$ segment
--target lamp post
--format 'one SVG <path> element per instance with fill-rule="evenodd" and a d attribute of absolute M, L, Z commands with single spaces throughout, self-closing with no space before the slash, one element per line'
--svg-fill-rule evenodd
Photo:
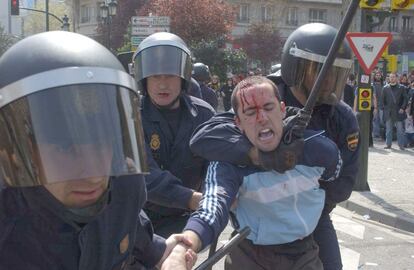
<path fill-rule="evenodd" d="M 105 25 L 107 25 L 108 38 L 107 42 L 107 46 L 111 51 L 111 26 L 113 17 L 116 16 L 118 4 L 116 0 L 112 0 L 108 3 L 104 2 L 101 3 L 100 8 L 100 14 L 103 21 Z"/>
<path fill-rule="evenodd" d="M 25 10 L 42 13 L 46 14 L 46 17 L 52 16 L 53 17 L 61 23 L 61 29 L 65 31 L 69 31 L 70 25 L 69 21 L 69 17 L 65 14 L 62 18 L 60 18 L 56 15 L 50 12 L 46 13 L 46 11 L 36 9 L 20 7 L 20 9 Z M 49 24 L 46 24 L 46 29 L 48 32 L 49 28 Z"/>
<path fill-rule="evenodd" d="M 63 18 L 62 19 L 62 24 L 61 29 L 64 31 L 69 31 L 70 24 L 69 23 L 69 19 L 66 14 L 65 14 Z"/>

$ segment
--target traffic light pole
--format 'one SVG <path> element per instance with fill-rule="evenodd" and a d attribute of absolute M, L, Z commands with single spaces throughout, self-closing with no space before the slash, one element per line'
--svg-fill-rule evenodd
<path fill-rule="evenodd" d="M 360 131 L 359 146 L 359 164 L 360 164 L 355 184 L 353 189 L 357 191 L 370 191 L 367 178 L 368 178 L 368 154 L 369 144 L 370 120 L 371 106 L 369 106 L 368 110 L 360 111 L 359 107 L 361 94 L 362 89 L 367 88 L 371 88 L 370 81 L 370 74 L 365 74 L 362 68 L 359 66 L 358 87 L 357 96 L 355 97 L 357 100 L 356 108 L 357 112 L 357 117 L 359 124 Z M 361 32 L 367 32 L 367 17 L 366 10 L 362 8 L 361 13 Z M 368 75 L 368 82 L 366 79 Z"/>
<path fill-rule="evenodd" d="M 49 0 L 45 0 L 45 6 L 46 20 L 45 25 L 46 23 L 46 32 L 50 31 L 49 30 Z"/>

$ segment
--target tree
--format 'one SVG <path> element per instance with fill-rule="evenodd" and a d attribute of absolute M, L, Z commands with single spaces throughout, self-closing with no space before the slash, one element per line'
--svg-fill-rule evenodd
<path fill-rule="evenodd" d="M 130 40 L 131 38 L 130 27 L 130 23 L 131 17 L 137 15 L 136 11 L 142 8 L 142 7 L 146 1 L 144 0 L 123 0 L 118 2 L 117 15 L 113 17 L 111 25 L 107 24 L 103 21 L 101 21 L 98 27 L 98 32 L 100 35 L 97 40 L 106 46 L 108 43 L 108 31 L 110 31 L 111 41 L 111 48 L 121 48 L 121 51 L 131 50 Z"/>
<path fill-rule="evenodd" d="M 4 27 L 0 24 L 0 56 L 2 56 L 6 50 L 12 46 L 18 39 L 15 37 L 5 32 L 5 31 Z"/>
<path fill-rule="evenodd" d="M 171 19 L 171 31 L 179 36 L 189 44 L 205 41 L 215 40 L 224 36 L 230 32 L 235 20 L 235 13 L 233 7 L 225 1 L 219 0 L 182 0 L 178 1 L 174 0 L 152 0 L 147 3 L 139 12 L 140 15 L 146 16 L 150 13 L 157 16 L 169 16 Z"/>
<path fill-rule="evenodd" d="M 281 55 L 282 43 L 283 42 L 277 29 L 269 24 L 261 23 L 251 24 L 246 34 L 240 38 L 239 42 L 241 46 L 246 53 L 249 58 L 260 61 L 262 65 L 266 70 L 270 68 L 271 61 L 279 60 Z"/>
<path fill-rule="evenodd" d="M 27 11 L 28 15 L 24 17 L 24 28 L 23 26 L 24 34 L 22 35 L 26 36 L 46 31 L 46 14 L 44 13 L 33 11 Z M 70 15 L 70 7 L 63 2 L 54 2 L 49 2 L 49 13 L 55 15 L 59 18 L 62 18 L 65 14 Z M 61 30 L 62 23 L 51 15 L 49 15 L 49 31 L 57 30 Z M 36 5 L 35 5 L 34 9 L 38 10 L 45 11 L 45 5 L 44 1 L 36 1 Z"/>
<path fill-rule="evenodd" d="M 215 39 L 217 40 L 206 41 L 202 41 L 194 44 L 190 47 L 195 59 L 194 62 L 201 62 L 209 66 L 211 74 L 218 75 L 223 81 L 227 77 L 227 73 L 241 73 L 245 71 L 246 67 L 246 62 L 247 58 L 243 50 L 229 48 L 223 49 L 221 48 L 224 41 L 221 39 Z"/>

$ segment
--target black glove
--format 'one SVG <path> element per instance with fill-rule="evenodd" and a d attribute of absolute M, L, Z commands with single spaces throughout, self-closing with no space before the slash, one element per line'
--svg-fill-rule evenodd
<path fill-rule="evenodd" d="M 300 109 L 299 112 L 295 115 L 290 116 L 284 119 L 283 136 L 278 146 L 275 150 L 267 152 L 259 151 L 259 162 L 262 167 L 267 170 L 275 170 L 280 173 L 284 173 L 285 171 L 293 169 L 296 165 L 303 152 L 304 143 L 303 134 L 310 119 L 311 114 Z"/>

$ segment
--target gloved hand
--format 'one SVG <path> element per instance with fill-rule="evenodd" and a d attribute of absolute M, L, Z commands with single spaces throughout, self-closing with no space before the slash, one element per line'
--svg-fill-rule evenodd
<path fill-rule="evenodd" d="M 299 112 L 295 115 L 290 116 L 284 119 L 283 136 L 278 146 L 275 150 L 267 152 L 259 151 L 259 162 L 262 167 L 267 170 L 274 170 L 280 173 L 284 173 L 285 171 L 293 169 L 296 165 L 303 151 L 304 143 L 303 134 L 310 119 L 311 114 L 299 109 Z"/>

